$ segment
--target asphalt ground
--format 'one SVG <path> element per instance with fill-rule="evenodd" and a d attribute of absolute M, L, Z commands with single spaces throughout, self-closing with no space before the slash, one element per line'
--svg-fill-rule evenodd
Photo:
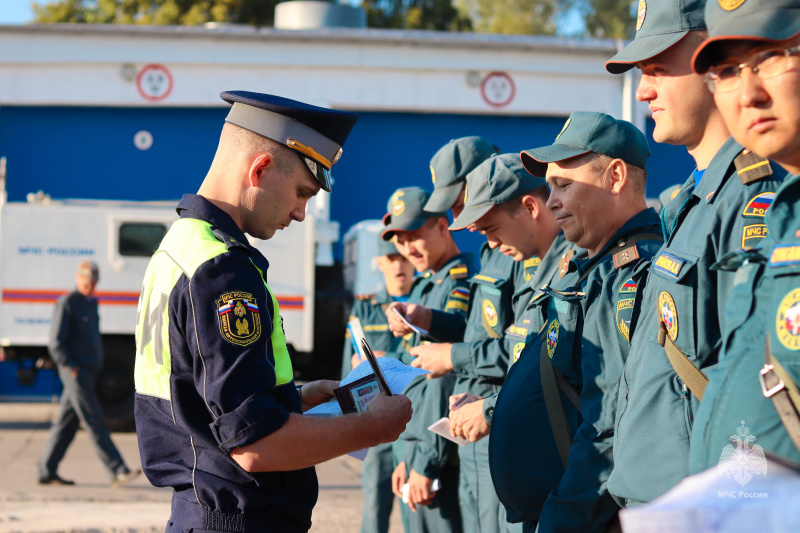
<path fill-rule="evenodd" d="M 126 486 L 111 489 L 109 478 L 85 432 L 80 430 L 59 469 L 60 476 L 77 482 L 74 486 L 38 485 L 36 464 L 46 439 L 51 420 L 57 411 L 57 403 L 0 403 L 0 533 L 130 533 L 163 531 L 170 512 L 171 489 L 152 487 L 143 475 Z M 363 501 L 361 486 L 361 462 L 349 457 L 340 457 L 317 466 L 320 489 L 319 500 L 313 512 L 311 533 L 351 533 L 359 531 Z M 132 433 L 114 433 L 112 437 L 130 469 L 140 467 L 136 435 Z M 391 533 L 402 533 L 399 510 L 396 505 L 392 514 Z"/>

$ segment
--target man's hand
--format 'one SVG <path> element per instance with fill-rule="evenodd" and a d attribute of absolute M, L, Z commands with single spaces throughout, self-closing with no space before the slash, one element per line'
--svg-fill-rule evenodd
<path fill-rule="evenodd" d="M 330 380 L 320 380 L 308 383 L 302 386 L 300 390 L 300 398 L 302 411 L 304 412 L 316 406 L 329 400 L 334 397 L 333 390 L 339 387 L 339 382 Z"/>
<path fill-rule="evenodd" d="M 410 420 L 413 412 L 411 402 L 405 395 L 398 395 L 388 396 L 384 394 L 379 394 L 369 403 L 367 412 L 377 414 L 376 420 L 378 424 L 379 434 L 377 435 L 379 439 L 379 443 L 394 442 L 405 429 L 406 425 Z"/>
<path fill-rule="evenodd" d="M 410 353 L 414 358 L 409 365 L 416 368 L 422 368 L 433 373 L 428 378 L 438 378 L 454 370 L 451 355 L 452 343 L 435 343 L 437 344 L 419 345 L 411 348 Z"/>
<path fill-rule="evenodd" d="M 451 422 L 450 429 L 452 435 L 466 439 L 472 442 L 475 442 L 489 435 L 490 427 L 486 421 L 483 411 L 484 399 L 479 399 L 450 411 L 449 417 Z M 451 396 L 451 407 L 453 402 L 455 396 Z"/>
<path fill-rule="evenodd" d="M 406 481 L 405 462 L 400 462 L 393 472 L 391 477 L 391 481 L 392 491 L 396 496 L 402 499 L 402 486 Z"/>
<path fill-rule="evenodd" d="M 75 367 L 71 369 L 71 374 L 73 378 L 77 378 L 79 373 L 79 367 Z"/>
<path fill-rule="evenodd" d="M 416 326 L 425 330 L 430 330 L 432 317 L 432 313 L 431 309 L 412 303 L 394 302 L 386 309 L 386 314 L 390 329 L 396 337 L 402 337 L 414 331 L 404 323 L 392 309 L 397 309 L 398 312 L 405 317 L 407 321 Z"/>
<path fill-rule="evenodd" d="M 433 480 L 422 475 L 412 470 L 408 478 L 409 490 L 409 506 L 412 511 L 416 511 L 416 505 L 422 505 L 426 506 L 431 504 L 436 493 L 431 491 L 431 488 Z"/>

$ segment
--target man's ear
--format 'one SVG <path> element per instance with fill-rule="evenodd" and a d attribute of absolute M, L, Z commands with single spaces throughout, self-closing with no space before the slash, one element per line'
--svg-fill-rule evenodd
<path fill-rule="evenodd" d="M 627 165 L 622 159 L 614 159 L 609 165 L 607 169 L 610 190 L 613 195 L 617 195 L 621 193 L 623 189 L 627 184 L 629 178 Z"/>
<path fill-rule="evenodd" d="M 258 187 L 267 170 L 268 167 L 274 163 L 274 159 L 272 155 L 268 153 L 260 153 L 253 159 L 248 172 L 248 179 L 250 187 Z"/>
<path fill-rule="evenodd" d="M 540 212 L 540 208 L 539 204 L 534 196 L 530 195 L 524 195 L 521 200 L 522 207 L 523 207 L 530 217 L 534 219 L 538 218 Z"/>

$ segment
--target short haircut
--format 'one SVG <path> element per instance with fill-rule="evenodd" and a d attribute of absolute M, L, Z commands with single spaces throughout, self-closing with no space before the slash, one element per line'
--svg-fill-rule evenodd
<path fill-rule="evenodd" d="M 522 204 L 522 199 L 526 196 L 531 196 L 543 203 L 545 205 L 549 197 L 550 191 L 549 187 L 545 184 L 514 198 L 511 199 L 496 205 L 494 208 L 505 212 L 510 215 L 512 214 L 520 208 Z"/>
<path fill-rule="evenodd" d="M 280 171 L 282 175 L 287 175 L 291 170 L 291 165 L 292 157 L 299 157 L 297 153 L 282 144 L 233 124 L 226 123 L 223 129 L 223 136 L 226 138 L 229 148 L 241 153 L 251 154 L 259 152 L 267 152 L 271 154 L 278 170 Z"/>
<path fill-rule="evenodd" d="M 625 162 L 630 180 L 635 192 L 644 194 L 646 185 L 646 180 L 647 174 L 646 170 L 631 164 Z M 590 165 L 593 172 L 601 172 L 605 170 L 609 164 L 614 158 L 601 154 L 591 152 L 577 157 L 586 159 L 581 163 Z"/>

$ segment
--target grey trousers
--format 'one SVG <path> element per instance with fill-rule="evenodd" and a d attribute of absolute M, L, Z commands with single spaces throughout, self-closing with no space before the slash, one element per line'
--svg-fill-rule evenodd
<path fill-rule="evenodd" d="M 39 475 L 44 478 L 56 474 L 58 466 L 81 425 L 87 431 L 98 455 L 113 479 L 117 474 L 129 471 L 118 450 L 111 439 L 109 431 L 103 420 L 101 407 L 94 390 L 97 374 L 86 369 L 80 369 L 77 378 L 72 376 L 71 369 L 59 365 L 58 370 L 63 386 L 59 411 L 53 423 L 38 465 Z"/>

